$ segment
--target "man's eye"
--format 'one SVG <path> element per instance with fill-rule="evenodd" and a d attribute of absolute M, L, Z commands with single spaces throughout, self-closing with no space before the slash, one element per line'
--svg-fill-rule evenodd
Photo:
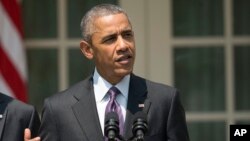
<path fill-rule="evenodd" d="M 131 39 L 133 37 L 133 33 L 131 32 L 126 32 L 123 34 L 123 38 L 127 39 Z"/>
<path fill-rule="evenodd" d="M 114 37 L 110 37 L 106 39 L 105 38 L 104 43 L 112 43 L 117 39 Z"/>

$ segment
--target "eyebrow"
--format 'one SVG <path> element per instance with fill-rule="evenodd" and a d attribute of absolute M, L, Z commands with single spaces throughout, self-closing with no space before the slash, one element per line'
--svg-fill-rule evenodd
<path fill-rule="evenodd" d="M 129 30 L 123 30 L 125 31 L 121 32 L 121 34 L 128 33 L 132 33 L 133 34 L 134 33 L 132 29 L 127 29 Z"/>
<path fill-rule="evenodd" d="M 121 34 L 125 33 L 129 33 L 129 32 L 133 33 L 133 30 L 131 29 L 124 29 L 126 30 L 122 30 L 119 34 L 123 35 Z M 103 39 L 109 38 L 110 37 L 115 36 L 119 33 L 116 32 L 115 33 L 111 33 L 105 36 L 104 37 Z"/>

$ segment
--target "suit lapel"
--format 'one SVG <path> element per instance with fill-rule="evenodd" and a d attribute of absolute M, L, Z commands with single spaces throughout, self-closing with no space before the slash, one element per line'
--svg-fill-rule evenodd
<path fill-rule="evenodd" d="M 2 135 L 4 128 L 7 117 L 8 112 L 7 107 L 8 104 L 11 100 L 12 99 L 8 97 L 4 95 L 3 96 L 0 92 L 0 117 L 1 115 L 0 120 L 0 140 L 2 140 Z"/>
<path fill-rule="evenodd" d="M 4 128 L 7 117 L 8 110 L 6 108 L 6 110 L 3 114 L 1 113 L 3 116 L 0 120 L 0 141 L 2 139 L 2 135 Z M 0 106 L 2 106 L 1 104 Z"/>
<path fill-rule="evenodd" d="M 125 128 L 125 138 L 129 138 L 132 137 L 132 129 L 133 121 L 135 117 L 135 113 L 136 113 L 143 110 L 144 111 L 143 106 L 142 107 L 143 104 L 147 104 L 148 105 L 144 105 L 145 108 L 147 108 L 145 111 L 149 111 L 148 110 L 150 106 L 150 101 L 145 99 L 148 98 L 147 97 L 147 88 L 145 79 L 140 78 L 132 74 L 131 74 L 129 90 L 128 101 L 127 109 L 126 113 Z M 148 101 L 145 103 L 145 100 Z M 141 106 L 139 106 L 140 104 Z"/>
<path fill-rule="evenodd" d="M 72 108 L 77 119 L 83 131 L 86 135 L 89 141 L 100 140 L 104 140 L 104 139 L 101 128 L 97 111 L 96 105 L 93 88 L 92 81 L 93 80 L 89 80 L 84 83 L 85 86 L 75 93 L 75 97 L 78 101 L 77 103 L 72 106 Z"/>

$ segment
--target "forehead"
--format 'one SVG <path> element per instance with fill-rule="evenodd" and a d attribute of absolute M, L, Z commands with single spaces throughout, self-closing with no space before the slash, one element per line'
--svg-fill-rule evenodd
<path fill-rule="evenodd" d="M 95 32 L 114 32 L 114 30 L 132 30 L 132 28 L 128 18 L 125 14 L 121 13 L 117 14 L 114 14 L 100 17 L 96 18 L 94 22 L 95 28 Z"/>

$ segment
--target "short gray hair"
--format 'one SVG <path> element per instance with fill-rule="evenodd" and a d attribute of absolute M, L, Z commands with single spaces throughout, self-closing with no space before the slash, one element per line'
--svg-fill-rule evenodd
<path fill-rule="evenodd" d="M 94 20 L 99 17 L 111 15 L 116 14 L 122 13 L 126 15 L 128 19 L 130 24 L 131 24 L 127 14 L 121 7 L 115 5 L 109 4 L 100 4 L 90 9 L 85 15 L 82 19 L 81 22 L 80 26 L 83 38 L 86 42 L 91 43 L 91 38 L 93 34 L 95 29 Z"/>

